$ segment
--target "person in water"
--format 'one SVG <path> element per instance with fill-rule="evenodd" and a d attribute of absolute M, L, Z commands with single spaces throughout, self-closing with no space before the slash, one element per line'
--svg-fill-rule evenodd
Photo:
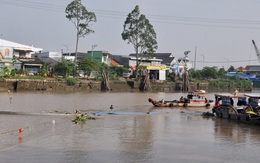
<path fill-rule="evenodd" d="M 113 109 L 113 105 L 111 105 L 110 107 L 111 113 Z"/>
<path fill-rule="evenodd" d="M 180 102 L 184 102 L 184 97 L 182 96 L 181 95 Z"/>

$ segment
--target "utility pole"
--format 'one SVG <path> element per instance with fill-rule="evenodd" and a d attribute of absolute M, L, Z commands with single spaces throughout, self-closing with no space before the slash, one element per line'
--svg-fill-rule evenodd
<path fill-rule="evenodd" d="M 194 66 L 194 70 L 196 70 L 196 59 L 197 51 L 197 47 L 195 47 L 195 53 Z"/>

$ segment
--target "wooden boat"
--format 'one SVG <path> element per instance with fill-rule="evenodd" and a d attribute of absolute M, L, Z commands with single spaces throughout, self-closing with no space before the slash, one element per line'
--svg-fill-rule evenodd
<path fill-rule="evenodd" d="M 213 113 L 218 117 L 229 119 L 242 122 L 260 125 L 260 108 L 259 104 L 260 95 L 246 94 L 241 95 L 223 94 L 215 94 L 216 101 L 217 101 L 213 109 L 212 110 Z"/>
<path fill-rule="evenodd" d="M 147 100 L 154 105 L 156 107 L 213 107 L 215 102 L 212 100 L 210 100 L 205 97 L 206 91 L 202 90 L 198 90 L 200 91 L 189 92 L 187 96 L 187 98 L 185 98 L 178 100 L 167 101 L 163 100 L 157 101 L 150 98 Z"/>

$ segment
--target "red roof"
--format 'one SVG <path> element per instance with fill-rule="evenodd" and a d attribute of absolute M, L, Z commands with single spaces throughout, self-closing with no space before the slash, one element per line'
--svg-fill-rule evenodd
<path fill-rule="evenodd" d="M 119 66 L 119 63 L 112 59 L 111 61 L 111 65 L 114 66 Z"/>
<path fill-rule="evenodd" d="M 248 67 L 245 68 L 241 66 L 237 68 L 237 70 L 246 71 L 248 70 Z"/>

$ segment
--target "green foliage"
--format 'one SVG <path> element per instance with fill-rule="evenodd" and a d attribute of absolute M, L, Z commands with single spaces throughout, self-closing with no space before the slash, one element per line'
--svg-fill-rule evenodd
<path fill-rule="evenodd" d="M 60 62 L 56 65 L 55 64 L 54 70 L 54 74 L 56 75 L 60 75 L 66 78 L 70 73 L 73 69 L 74 66 L 73 63 L 70 62 L 65 60 L 63 60 Z"/>
<path fill-rule="evenodd" d="M 16 74 L 16 69 L 12 69 L 10 74 L 13 78 Z"/>
<path fill-rule="evenodd" d="M 70 20 L 75 26 L 77 30 L 77 37 L 83 37 L 88 34 L 90 33 L 94 33 L 94 31 L 90 28 L 91 22 L 96 22 L 96 18 L 95 13 L 91 12 L 89 12 L 86 8 L 81 2 L 81 0 L 75 0 L 68 4 L 65 11 L 66 15 L 66 18 Z"/>
<path fill-rule="evenodd" d="M 116 76 L 121 76 L 124 74 L 122 73 L 127 73 L 129 71 L 129 67 L 123 66 L 124 67 L 112 66 L 110 67 L 109 68 L 112 73 L 118 75 Z"/>
<path fill-rule="evenodd" d="M 230 81 L 218 81 L 220 80 L 211 81 L 210 79 L 209 84 L 211 86 L 221 88 L 229 88 L 227 87 L 232 88 L 251 88 L 251 81 L 244 80 Z"/>
<path fill-rule="evenodd" d="M 10 78 L 11 76 L 11 70 L 8 68 L 4 68 L 4 71 L 2 72 L 4 77 L 6 78 Z"/>
<path fill-rule="evenodd" d="M 71 86 L 75 86 L 77 82 L 78 79 L 74 78 L 68 78 L 66 79 L 67 85 Z"/>
<path fill-rule="evenodd" d="M 229 81 L 218 81 L 220 80 L 212 81 L 210 79 L 209 84 L 210 86 L 223 88 L 227 88 L 229 84 Z"/>
<path fill-rule="evenodd" d="M 43 77 L 47 77 L 47 68 L 46 63 L 44 63 L 40 70 L 41 76 Z"/>
<path fill-rule="evenodd" d="M 72 121 L 75 122 L 77 124 L 81 124 L 85 123 L 85 122 L 87 119 L 87 117 L 83 116 L 79 116 L 81 117 L 77 117 Z"/>
<path fill-rule="evenodd" d="M 202 71 L 201 70 L 197 70 L 195 71 L 194 69 L 190 69 L 189 72 L 189 78 L 192 79 L 203 79 L 202 75 Z"/>
<path fill-rule="evenodd" d="M 177 78 L 176 74 L 173 72 L 172 72 L 168 74 L 168 76 L 171 80 L 171 81 L 175 82 Z"/>
<path fill-rule="evenodd" d="M 234 66 L 231 65 L 227 71 L 230 72 L 234 72 L 235 70 Z"/>
<path fill-rule="evenodd" d="M 140 14 L 139 6 L 137 5 L 134 10 L 130 13 L 128 15 L 124 23 L 124 27 L 123 31 L 121 35 L 123 40 L 127 40 L 127 44 L 132 44 L 135 50 L 136 54 L 136 58 L 140 58 L 139 57 L 138 55 L 143 54 L 145 52 L 149 54 L 153 54 L 156 50 L 158 47 L 156 39 L 156 34 L 152 26 L 147 18 L 142 14 Z M 138 68 L 140 63 L 139 63 L 137 59 L 136 68 L 137 70 Z"/>
<path fill-rule="evenodd" d="M 217 73 L 218 77 L 222 79 L 223 78 L 225 78 L 225 69 L 224 68 L 220 68 Z"/>
<path fill-rule="evenodd" d="M 97 118 L 93 117 L 87 116 L 81 115 L 83 116 L 77 117 L 73 120 L 71 120 L 77 124 L 83 124 L 88 120 L 94 120 Z"/>
<path fill-rule="evenodd" d="M 206 79 L 217 79 L 218 75 L 217 76 L 217 71 L 216 67 L 205 67 L 203 68 L 201 74 L 202 72 L 202 77 Z"/>
<path fill-rule="evenodd" d="M 75 60 L 75 64 L 77 60 L 77 55 L 78 47 L 79 37 L 85 37 L 85 35 L 92 33 L 95 31 L 90 28 L 91 24 L 91 22 L 96 22 L 96 16 L 94 12 L 89 12 L 83 4 L 82 6 L 81 0 L 75 0 L 68 4 L 65 10 L 67 20 L 68 19 L 73 23 L 76 29 L 76 45 Z M 76 65 L 74 65 L 74 70 L 76 70 Z"/>
<path fill-rule="evenodd" d="M 99 67 L 98 63 L 91 57 L 86 57 L 84 58 L 79 61 L 78 62 L 78 70 L 80 70 L 84 72 L 84 79 L 86 74 L 88 79 L 88 77 L 91 73 L 91 71 L 97 71 Z"/>

